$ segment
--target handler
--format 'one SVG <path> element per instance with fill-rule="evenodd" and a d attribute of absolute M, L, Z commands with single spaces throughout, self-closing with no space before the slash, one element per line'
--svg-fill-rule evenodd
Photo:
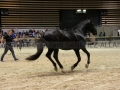
<path fill-rule="evenodd" d="M 15 39 L 11 36 L 13 32 L 11 31 L 13 30 L 9 30 L 7 33 L 7 35 L 2 38 L 2 41 L 6 41 L 6 43 L 5 47 L 4 52 L 1 57 L 1 61 L 4 62 L 3 59 L 5 55 L 8 51 L 9 50 L 10 50 L 15 61 L 18 60 L 15 55 L 14 52 L 13 48 L 11 44 L 12 41 L 15 40 L 13 41 L 17 41 L 19 40 Z"/>

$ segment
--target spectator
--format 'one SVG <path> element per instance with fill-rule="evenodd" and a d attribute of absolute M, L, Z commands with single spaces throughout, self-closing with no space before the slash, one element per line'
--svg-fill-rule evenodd
<path fill-rule="evenodd" d="M 29 37 L 33 37 L 33 32 L 31 28 L 29 31 Z"/>
<path fill-rule="evenodd" d="M 3 30 L 2 31 L 1 29 L 0 34 L 3 35 Z"/>
<path fill-rule="evenodd" d="M 32 29 L 30 27 L 29 33 L 32 33 Z"/>
<path fill-rule="evenodd" d="M 15 33 L 14 29 L 12 29 L 12 32 Z"/>
<path fill-rule="evenodd" d="M 37 32 L 33 29 L 33 31 L 32 29 L 33 33 Z"/>
<path fill-rule="evenodd" d="M 29 32 L 27 30 L 24 35 L 24 38 L 28 38 L 29 36 Z"/>
<path fill-rule="evenodd" d="M 120 33 L 118 31 L 118 36 L 120 36 Z"/>
<path fill-rule="evenodd" d="M 39 32 L 39 30 L 37 30 L 36 34 L 40 33 Z"/>
<path fill-rule="evenodd" d="M 103 36 L 105 36 L 105 32 L 104 31 Z"/>
<path fill-rule="evenodd" d="M 3 36 L 4 35 L 0 34 L 0 43 L 3 48 L 5 43 L 6 42 L 2 41 Z"/>
<path fill-rule="evenodd" d="M 41 33 L 37 33 L 36 36 L 36 38 L 40 38 L 41 37 Z"/>
<path fill-rule="evenodd" d="M 29 32 L 27 30 L 25 33 L 26 36 L 29 36 Z"/>
<path fill-rule="evenodd" d="M 1 42 L 2 38 L 2 34 L 0 34 L 0 43 L 2 43 L 2 40 Z"/>
<path fill-rule="evenodd" d="M 21 36 L 22 38 L 22 33 L 20 31 L 18 34 L 19 39 Z"/>
<path fill-rule="evenodd" d="M 40 29 L 39 34 L 42 35 L 43 31 L 42 32 Z"/>
<path fill-rule="evenodd" d="M 22 36 L 25 34 L 24 29 L 22 32 Z"/>
<path fill-rule="evenodd" d="M 102 32 L 100 32 L 99 37 L 102 37 Z"/>
<path fill-rule="evenodd" d="M 32 35 L 32 37 L 35 37 L 35 32 L 33 32 Z"/>
<path fill-rule="evenodd" d="M 20 37 L 25 38 L 25 33 Z"/>
<path fill-rule="evenodd" d="M 16 38 L 16 35 L 12 29 L 12 33 L 13 32 L 11 35 L 13 39 Z"/>
<path fill-rule="evenodd" d="M 7 32 L 5 32 L 4 31 L 3 36 L 7 35 Z"/>

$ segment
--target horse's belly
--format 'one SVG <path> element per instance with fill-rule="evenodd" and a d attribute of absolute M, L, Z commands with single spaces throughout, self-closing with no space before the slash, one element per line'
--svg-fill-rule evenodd
<path fill-rule="evenodd" d="M 51 42 L 50 44 L 49 42 L 48 48 L 55 49 L 69 50 L 74 49 L 80 49 L 84 47 L 85 45 L 83 43 L 77 42 Z"/>

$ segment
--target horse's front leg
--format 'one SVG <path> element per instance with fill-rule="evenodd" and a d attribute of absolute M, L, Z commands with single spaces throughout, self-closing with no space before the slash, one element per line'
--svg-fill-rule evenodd
<path fill-rule="evenodd" d="M 84 49 L 82 49 L 87 55 L 88 58 L 87 63 L 86 65 L 85 63 L 85 67 L 88 68 L 90 63 L 90 54 L 86 49 L 85 47 Z"/>
<path fill-rule="evenodd" d="M 58 58 L 58 54 L 59 50 L 57 49 L 55 49 L 54 52 L 53 56 L 59 66 L 61 70 L 61 72 L 63 72 L 64 73 L 62 64 L 60 62 Z"/>
<path fill-rule="evenodd" d="M 80 53 L 79 54 L 79 49 L 76 49 L 74 50 L 76 55 L 78 59 L 78 61 L 71 67 L 71 71 L 73 71 L 73 70 L 78 64 L 81 60 Z"/>

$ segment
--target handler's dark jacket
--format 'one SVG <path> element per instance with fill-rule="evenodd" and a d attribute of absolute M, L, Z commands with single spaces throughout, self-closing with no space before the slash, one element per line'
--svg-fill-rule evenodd
<path fill-rule="evenodd" d="M 11 44 L 11 43 L 13 40 L 12 36 L 6 35 L 5 37 L 4 35 L 4 39 L 6 39 L 6 44 Z"/>

